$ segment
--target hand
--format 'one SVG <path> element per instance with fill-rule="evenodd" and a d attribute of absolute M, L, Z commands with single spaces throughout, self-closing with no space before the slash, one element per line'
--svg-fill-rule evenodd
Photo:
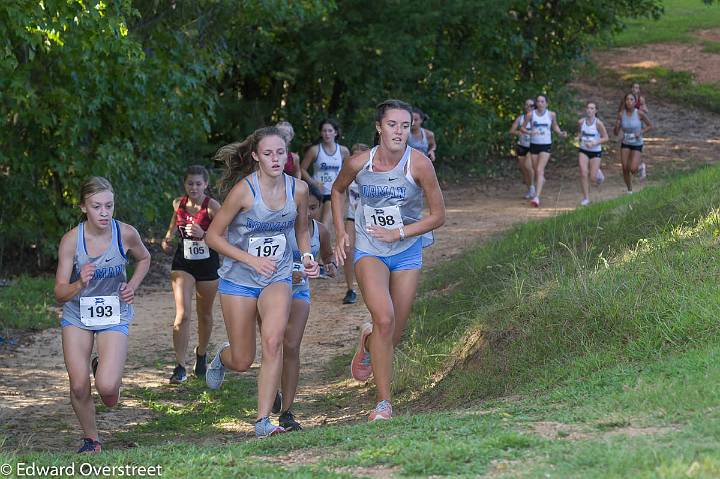
<path fill-rule="evenodd" d="M 171 239 L 165 238 L 164 237 L 161 243 L 161 246 L 163 250 L 166 254 L 171 254 L 172 252 L 172 246 L 170 243 Z"/>
<path fill-rule="evenodd" d="M 434 162 L 436 158 L 434 149 L 428 153 L 428 155 L 429 159 L 433 162 Z"/>
<path fill-rule="evenodd" d="M 185 231 L 188 236 L 199 239 L 204 238 L 205 232 L 199 224 L 195 223 L 190 223 L 185 226 Z"/>
<path fill-rule="evenodd" d="M 277 271 L 276 261 L 273 259 L 265 257 L 253 257 L 254 259 L 251 265 L 256 272 L 261 275 L 269 277 Z"/>
<path fill-rule="evenodd" d="M 121 283 L 120 288 L 120 299 L 127 304 L 132 304 L 134 297 L 134 288 L 126 283 Z"/>
<path fill-rule="evenodd" d="M 378 226 L 368 226 L 367 229 L 368 233 L 374 238 L 387 243 L 391 243 L 399 240 L 400 238 L 399 230 L 395 229 L 391 230 Z"/>
<path fill-rule="evenodd" d="M 335 262 L 327 262 L 323 265 L 325 266 L 326 275 L 329 277 L 333 278 L 336 276 L 337 272 L 337 266 Z"/>
<path fill-rule="evenodd" d="M 88 263 L 81 267 L 80 272 L 80 278 L 83 288 L 87 287 L 88 283 L 93 277 L 95 273 L 96 268 L 93 263 Z"/>
<path fill-rule="evenodd" d="M 567 131 L 561 131 L 560 134 L 561 137 L 566 138 L 568 137 L 568 135 Z"/>
<path fill-rule="evenodd" d="M 307 277 L 312 278 L 317 278 L 319 275 L 319 265 L 316 261 L 312 260 L 306 255 L 303 259 L 303 264 L 305 268 L 304 272 Z"/>
<path fill-rule="evenodd" d="M 643 133 L 642 129 L 637 129 L 635 132 L 635 136 L 639 138 L 641 137 Z"/>
<path fill-rule="evenodd" d="M 344 265 L 346 257 L 346 249 L 350 249 L 350 239 L 346 231 L 344 229 L 339 232 L 336 231 L 336 242 L 334 246 L 334 251 L 335 261 L 340 265 Z"/>

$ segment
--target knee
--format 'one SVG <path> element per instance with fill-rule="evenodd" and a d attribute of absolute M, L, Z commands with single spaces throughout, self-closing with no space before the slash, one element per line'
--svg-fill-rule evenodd
<path fill-rule="evenodd" d="M 173 327 L 176 330 L 182 327 L 190 318 L 189 319 L 189 314 L 183 311 L 179 311 L 176 315 Z"/>
<path fill-rule="evenodd" d="M 586 169 L 580 168 L 580 174 L 581 178 L 588 176 L 589 171 Z"/>
<path fill-rule="evenodd" d="M 394 335 L 394 322 L 394 316 L 390 314 L 385 314 L 377 317 L 373 317 L 373 336 L 376 332 L 380 337 L 387 338 L 392 338 Z"/>
<path fill-rule="evenodd" d="M 244 354 L 240 351 L 235 351 L 231 350 L 231 356 L 230 361 L 226 361 L 223 357 L 223 365 L 227 368 L 237 372 L 244 372 L 251 368 L 254 358 L 254 351 L 253 353 L 253 357 L 249 357 L 249 355 Z"/>
<path fill-rule="evenodd" d="M 284 340 L 281 336 L 273 335 L 267 335 L 262 337 L 262 354 L 263 358 L 270 358 L 268 359 L 276 358 L 282 356 L 283 350 L 283 344 Z"/>
<path fill-rule="evenodd" d="M 290 341 L 286 340 L 283 344 L 282 352 L 284 358 L 299 358 L 300 350 L 300 346 L 299 342 L 295 341 Z"/>
<path fill-rule="evenodd" d="M 86 378 L 85 380 L 70 381 L 70 392 L 71 396 L 78 400 L 86 400 L 90 395 L 90 384 L 89 379 Z"/>
<path fill-rule="evenodd" d="M 120 382 L 99 380 L 96 383 L 96 388 L 103 402 L 107 406 L 113 406 L 117 403 L 119 395 Z"/>

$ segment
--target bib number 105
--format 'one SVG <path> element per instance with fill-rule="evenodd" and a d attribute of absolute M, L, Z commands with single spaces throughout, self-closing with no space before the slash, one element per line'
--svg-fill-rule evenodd
<path fill-rule="evenodd" d="M 364 211 L 366 223 L 367 226 L 377 226 L 389 229 L 397 229 L 404 226 L 399 207 L 397 205 L 381 208 L 375 208 L 367 206 L 364 206 Z"/>
<path fill-rule="evenodd" d="M 188 239 L 183 239 L 184 251 L 184 258 L 188 260 L 200 260 L 209 258 L 209 248 L 203 240 L 195 241 Z"/>

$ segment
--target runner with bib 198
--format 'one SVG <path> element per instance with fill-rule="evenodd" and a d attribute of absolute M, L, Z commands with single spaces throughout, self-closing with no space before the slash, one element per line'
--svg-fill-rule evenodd
<path fill-rule="evenodd" d="M 290 312 L 293 256 L 288 243 L 288 235 L 294 228 L 305 274 L 309 277 L 318 277 L 318 265 L 311 252 L 307 221 L 308 185 L 282 172 L 288 155 L 285 134 L 273 126 L 257 130 L 243 141 L 222 147 L 215 156 L 224 162 L 226 167 L 220 182 L 221 192 L 228 192 L 224 202 L 207 231 L 206 240 L 208 245 L 224 257 L 219 273 L 220 281 L 218 289 L 229 342 L 222 346 L 207 368 L 206 383 L 212 389 L 218 389 L 223 382 L 226 369 L 242 372 L 247 370 L 254 362 L 256 343 L 256 316 L 262 317 L 261 326 L 262 361 L 258 379 L 258 412 L 255 431 L 257 437 L 265 437 L 286 431 L 282 427 L 273 425 L 269 419 L 282 371 L 284 338 Z"/>
<path fill-rule="evenodd" d="M 129 325 L 134 316 L 133 306 L 134 294 L 150 267 L 150 255 L 135 228 L 113 219 L 115 202 L 112 186 L 106 178 L 92 177 L 82 186 L 80 207 L 87 219 L 63 236 L 58 250 L 58 264 L 54 289 L 55 297 L 59 303 L 64 303 L 61 322 L 63 351 L 70 383 L 70 399 L 84 434 L 81 453 L 98 453 L 102 448 L 97 429 L 94 404 L 89 379 L 91 371 L 95 377 L 95 385 L 104 405 L 115 406 L 119 400 L 121 381 L 127 354 Z M 129 282 L 126 275 L 129 254 L 136 262 L 135 270 Z M 95 339 L 97 343 L 98 357 L 90 359 Z"/>
<path fill-rule="evenodd" d="M 161 246 L 167 254 L 172 252 L 171 240 L 176 234 L 180 239 L 174 255 L 170 276 L 175 301 L 176 311 L 173 327 L 173 342 L 176 364 L 169 383 L 178 384 L 185 382 L 187 378 L 185 363 L 190 331 L 191 300 L 195 291 L 198 322 L 198 345 L 194 351 L 195 359 L 194 372 L 197 377 L 204 377 L 206 369 L 207 349 L 213 326 L 213 316 L 212 309 L 217 290 L 218 280 L 219 257 L 216 251 L 210 249 L 204 241 L 206 232 L 214 216 L 220 208 L 220 203 L 206 195 L 209 178 L 208 172 L 202 165 L 192 165 L 187 168 L 183 182 L 186 195 L 175 199 L 173 203 L 173 215 Z"/>
<path fill-rule="evenodd" d="M 319 126 L 321 137 L 320 142 L 310 147 L 306 152 L 301 163 L 302 177 L 309 184 L 313 185 L 323 193 L 323 204 L 321 214 L 321 223 L 329 224 L 331 217 L 330 199 L 331 188 L 342 166 L 343 162 L 349 155 L 348 147 L 338 144 L 336 140 L 340 133 L 339 123 L 331 119 L 323 119 Z M 308 170 L 311 164 L 313 165 L 313 175 L 309 174 Z"/>
<path fill-rule="evenodd" d="M 390 419 L 392 415 L 391 393 L 394 347 L 398 344 L 406 325 L 414 301 L 422 263 L 422 251 L 424 236 L 442 225 L 445 220 L 444 202 L 431 159 L 407 145 L 412 121 L 412 109 L 407 103 L 397 100 L 388 100 L 377 106 L 375 121 L 379 144 L 369 151 L 353 156 L 345 164 L 332 188 L 332 206 L 336 239 L 335 254 L 340 264 L 346 260 L 345 249 L 349 244 L 342 220 L 345 209 L 346 190 L 355 179 L 361 196 L 355 220 L 356 229 L 355 272 L 364 299 L 372 318 L 372 324 L 366 323 L 361 329 L 359 348 L 352 361 L 351 370 L 354 378 L 363 381 L 374 375 L 377 388 L 377 404 L 370 416 L 370 420 Z M 424 196 L 427 200 L 430 212 L 428 216 L 421 218 Z"/>
<path fill-rule="evenodd" d="M 648 116 L 636 106 L 636 98 L 632 93 L 628 93 L 625 97 L 625 105 L 623 109 L 618 115 L 614 129 L 615 136 L 622 133 L 621 148 L 621 160 L 623 171 L 623 175 L 627 188 L 627 193 L 632 195 L 632 176 L 638 172 L 644 143 L 643 137 L 646 132 L 653 128 L 653 126 Z"/>

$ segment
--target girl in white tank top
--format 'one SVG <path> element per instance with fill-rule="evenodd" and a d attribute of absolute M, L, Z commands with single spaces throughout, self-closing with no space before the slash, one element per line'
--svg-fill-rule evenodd
<path fill-rule="evenodd" d="M 600 169 L 601 161 L 602 144 L 608 140 L 608 136 L 603 122 L 596 117 L 597 108 L 595 102 L 588 102 L 586 106 L 586 116 L 578 121 L 578 134 L 579 146 L 578 161 L 580 172 L 581 187 L 583 195 L 581 202 L 581 206 L 585 206 L 589 204 L 589 188 L 590 178 L 595 178 L 597 183 L 600 184 L 604 178 Z"/>

